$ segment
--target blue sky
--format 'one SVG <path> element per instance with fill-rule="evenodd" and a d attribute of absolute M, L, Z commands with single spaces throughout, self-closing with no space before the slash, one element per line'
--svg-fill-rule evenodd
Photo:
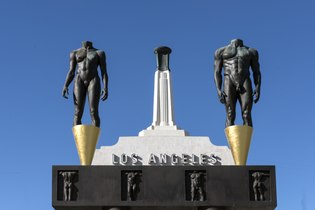
<path fill-rule="evenodd" d="M 217 48 L 227 45 L 231 39 L 240 38 L 244 40 L 244 44 L 257 49 L 260 54 L 262 81 L 261 99 L 253 108 L 254 134 L 248 160 L 248 165 L 276 165 L 277 181 L 278 210 L 288 210 L 293 209 L 312 210 L 315 206 L 315 186 L 314 139 L 315 115 L 314 82 L 315 74 L 313 70 L 315 26 L 315 3 L 311 1 L 249 1 L 164 0 L 154 1 L 137 0 L 95 1 L 19 1 L 1 1 L 0 12 L 0 36 L 1 40 L 0 61 L 1 80 L 0 127 L 1 134 L 0 173 L 0 192 L 1 208 L 15 210 L 22 209 L 35 210 L 51 209 L 51 165 L 78 165 L 79 161 L 71 131 L 73 114 L 72 96 L 68 101 L 60 96 L 69 65 L 69 54 L 71 50 L 79 48 L 82 40 L 90 40 L 94 42 L 95 47 L 106 51 L 109 79 L 109 97 L 107 101 L 100 104 L 101 127 L 102 131 L 98 146 L 115 144 L 119 136 L 136 136 L 138 132 L 150 125 L 152 120 L 153 80 L 156 63 L 153 49 L 158 46 L 165 45 L 172 48 L 170 67 L 172 71 L 176 123 L 194 136 L 208 136 L 215 145 L 227 145 L 224 134 L 225 109 L 217 98 L 213 76 L 213 54 Z M 90 123 L 90 116 L 86 111 L 82 122 Z M 237 123 L 242 123 L 239 113 Z"/>

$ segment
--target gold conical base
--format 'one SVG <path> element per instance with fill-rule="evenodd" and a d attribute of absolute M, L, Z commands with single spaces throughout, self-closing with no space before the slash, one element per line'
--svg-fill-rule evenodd
<path fill-rule="evenodd" d="M 225 133 L 228 140 L 228 142 L 232 151 L 233 158 L 236 165 L 246 165 L 247 158 L 251 141 L 252 134 L 253 132 L 253 128 L 249 126 L 245 126 L 235 125 L 234 126 L 230 126 L 226 128 L 225 129 Z"/>
<path fill-rule="evenodd" d="M 78 153 L 80 160 L 81 165 L 91 165 L 93 158 L 96 146 L 99 136 L 100 132 L 100 128 L 97 127 L 92 125 L 77 125 L 72 127 L 72 129 Z"/>

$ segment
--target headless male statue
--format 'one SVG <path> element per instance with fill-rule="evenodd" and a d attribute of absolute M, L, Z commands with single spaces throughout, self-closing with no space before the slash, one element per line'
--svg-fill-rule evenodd
<path fill-rule="evenodd" d="M 104 51 L 99 50 L 94 48 L 92 42 L 88 41 L 84 41 L 81 48 L 73 51 L 70 55 L 70 69 L 67 75 L 64 87 L 62 93 L 63 97 L 68 98 L 68 87 L 74 78 L 75 78 L 73 95 L 74 99 L 75 110 L 74 119 L 73 125 L 77 125 L 82 124 L 81 121 L 85 105 L 86 95 L 88 95 L 88 99 L 90 108 L 90 113 L 92 120 L 92 124 L 97 127 L 100 127 L 100 120 L 99 115 L 98 108 L 100 97 L 102 101 L 106 100 L 108 95 L 107 91 L 108 83 L 108 77 L 106 67 L 106 60 Z M 97 72 L 98 66 L 100 67 L 102 79 L 104 86 L 101 92 L 100 79 Z M 77 74 L 75 75 L 76 66 L 77 68 Z"/>
<path fill-rule="evenodd" d="M 252 127 L 251 108 L 252 110 L 253 101 L 257 103 L 259 99 L 260 95 L 261 76 L 257 50 L 243 45 L 243 41 L 239 39 L 233 39 L 230 44 L 215 51 L 214 77 L 218 95 L 221 103 L 225 104 L 226 110 L 226 127 L 234 125 L 236 112 L 235 111 L 237 99 L 239 102 L 241 107 L 243 122 L 243 124 Z M 253 92 L 250 76 L 250 66 L 252 68 L 255 88 Z M 222 89 L 222 68 L 224 68 L 224 72 L 223 91 Z"/>

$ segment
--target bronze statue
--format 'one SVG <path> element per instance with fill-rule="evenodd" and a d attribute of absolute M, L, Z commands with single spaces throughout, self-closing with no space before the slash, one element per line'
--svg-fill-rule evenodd
<path fill-rule="evenodd" d="M 73 125 L 77 125 L 82 124 L 81 121 L 85 105 L 86 95 L 88 95 L 88 99 L 90 108 L 90 113 L 92 120 L 92 124 L 97 127 L 100 127 L 100 121 L 98 109 L 99 101 L 101 97 L 102 102 L 107 99 L 108 95 L 108 78 L 106 66 L 106 59 L 104 51 L 99 50 L 94 48 L 92 42 L 88 41 L 84 41 L 81 48 L 73 51 L 70 55 L 70 68 L 66 78 L 65 84 L 63 89 L 62 94 L 64 98 L 68 99 L 68 87 L 74 78 L 75 78 L 73 95 L 74 99 L 75 110 L 74 119 Z M 97 70 L 100 66 L 102 80 L 104 87 L 101 92 L 100 79 Z M 75 75 L 76 66 L 77 68 L 77 74 Z"/>
<path fill-rule="evenodd" d="M 226 127 L 234 125 L 236 101 L 238 100 L 240 104 L 242 113 L 243 123 L 245 125 L 252 126 L 251 110 L 253 102 L 257 103 L 260 97 L 261 76 L 257 50 L 243 45 L 243 41 L 239 39 L 233 39 L 230 44 L 215 51 L 214 77 L 218 95 L 221 103 L 225 104 L 226 110 Z M 250 76 L 250 68 L 252 69 L 255 88 L 253 92 Z M 224 68 L 224 72 L 223 91 L 222 89 L 222 68 Z M 253 96 L 255 97 L 253 101 Z"/>

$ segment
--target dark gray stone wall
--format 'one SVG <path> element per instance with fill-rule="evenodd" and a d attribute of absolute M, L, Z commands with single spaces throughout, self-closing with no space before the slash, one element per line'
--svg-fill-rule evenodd
<path fill-rule="evenodd" d="M 275 166 L 53 166 L 52 173 L 52 205 L 57 210 L 108 210 L 115 207 L 122 209 L 141 210 L 150 209 L 157 210 L 161 209 L 184 210 L 188 209 L 228 210 L 255 209 L 268 210 L 275 209 L 276 205 L 276 191 Z M 253 187 L 255 179 L 252 174 L 256 172 L 260 172 L 264 174 L 259 181 L 262 188 L 263 200 L 255 200 L 255 193 Z M 201 176 L 197 187 L 192 187 L 194 172 Z M 128 184 L 134 190 L 135 198 L 129 200 L 128 193 Z M 131 172 L 137 172 L 136 179 L 128 182 L 128 173 Z M 62 172 L 73 172 L 70 181 L 65 180 Z M 195 188 L 194 194 L 196 198 L 192 201 L 192 188 Z M 69 200 L 65 200 L 65 192 L 68 196 Z M 203 199 L 200 198 L 202 194 Z M 216 207 L 212 209 L 209 207 Z"/>

